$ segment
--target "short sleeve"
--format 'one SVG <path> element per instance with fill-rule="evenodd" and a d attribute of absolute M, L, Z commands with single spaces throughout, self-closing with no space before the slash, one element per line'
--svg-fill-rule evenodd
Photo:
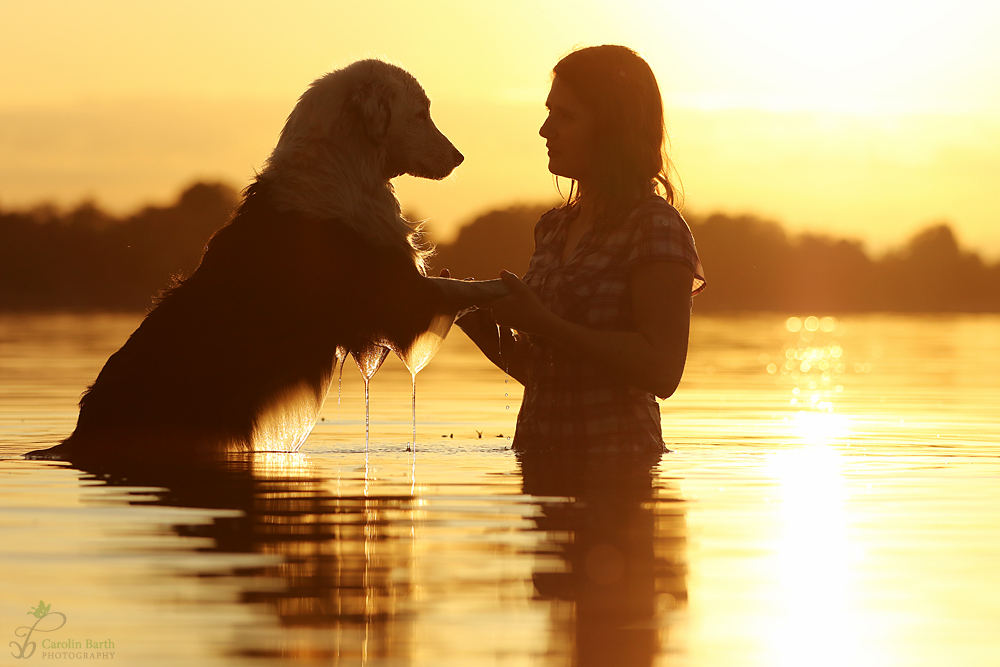
<path fill-rule="evenodd" d="M 675 208 L 657 196 L 636 211 L 635 230 L 626 264 L 629 269 L 644 263 L 658 261 L 674 261 L 685 265 L 693 271 L 692 296 L 701 292 L 706 286 L 704 271 L 696 249 L 693 236 L 686 222 Z"/>

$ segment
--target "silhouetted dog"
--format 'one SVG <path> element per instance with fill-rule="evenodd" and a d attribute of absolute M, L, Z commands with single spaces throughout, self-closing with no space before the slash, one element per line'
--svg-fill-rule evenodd
<path fill-rule="evenodd" d="M 438 319 L 453 318 L 456 311 L 507 293 L 498 281 L 472 283 L 424 276 L 423 253 L 414 243 L 412 228 L 402 217 L 389 180 L 404 173 L 434 179 L 446 177 L 464 158 L 430 121 L 429 100 L 415 79 L 400 68 L 367 59 L 326 75 L 311 84 L 292 112 L 264 169 L 247 191 L 232 221 L 213 236 L 196 272 L 166 292 L 124 346 L 112 356 L 82 399 L 76 431 L 60 445 L 28 456 L 83 460 L 112 456 L 141 457 L 213 454 L 231 450 L 297 450 L 316 422 L 338 358 L 382 345 L 404 351 Z"/>

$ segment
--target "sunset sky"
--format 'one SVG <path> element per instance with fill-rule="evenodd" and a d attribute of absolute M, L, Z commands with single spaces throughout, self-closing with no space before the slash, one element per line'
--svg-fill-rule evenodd
<path fill-rule="evenodd" d="M 865 239 L 876 251 L 900 243 L 919 228 L 944 219 L 952 223 L 964 244 L 1000 258 L 1000 62 L 1000 3 L 984 0 L 842 0 L 837 3 L 795 0 L 714 0 L 649 2 L 641 0 L 466 2 L 173 1 L 169 2 L 0 0 L 0 207 L 7 209 L 51 199 L 67 206 L 89 197 L 120 213 L 146 203 L 168 203 L 185 184 L 199 178 L 222 179 L 241 188 L 263 162 L 295 100 L 313 78 L 361 57 L 382 56 L 412 71 L 429 93 L 436 123 L 466 155 L 466 162 L 444 183 L 398 178 L 397 189 L 405 209 L 432 222 L 444 237 L 482 211 L 508 203 L 554 201 L 557 195 L 545 165 L 544 142 L 538 135 L 551 68 L 558 58 L 579 44 L 624 43 L 642 52 L 658 76 L 666 103 L 673 153 L 690 212 L 753 212 L 776 219 L 792 230 L 812 230 Z"/>

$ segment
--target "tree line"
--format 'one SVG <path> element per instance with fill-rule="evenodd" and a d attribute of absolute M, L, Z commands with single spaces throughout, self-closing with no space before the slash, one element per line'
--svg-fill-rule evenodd
<path fill-rule="evenodd" d="M 228 221 L 237 201 L 235 189 L 220 183 L 197 183 L 184 190 L 172 205 L 162 207 L 150 206 L 125 217 L 114 217 L 91 202 L 85 202 L 71 210 L 62 212 L 49 204 L 22 211 L 0 211 L 0 310 L 145 310 L 152 304 L 152 297 L 169 284 L 174 276 L 188 275 L 196 268 L 208 239 Z"/>
<path fill-rule="evenodd" d="M 930 226 L 884 256 L 872 257 L 858 241 L 813 234 L 790 235 L 779 224 L 751 215 L 732 215 L 688 216 L 710 287 L 696 299 L 696 312 L 769 311 L 792 312 L 1000 312 L 1000 263 L 989 263 L 962 246 L 946 222 Z M 197 183 L 185 189 L 171 206 L 147 207 L 127 216 L 114 217 L 90 201 L 63 212 L 50 205 L 0 213 L 0 310 L 147 310 L 155 294 L 176 278 L 193 272 L 211 235 L 227 222 L 238 201 L 236 190 L 222 183 Z M 487 212 L 463 227 L 452 244 L 440 244 L 430 262 L 433 271 L 447 267 L 455 277 L 493 278 L 504 268 L 523 276 L 533 245 L 533 226 L 546 206 L 514 206 Z"/>

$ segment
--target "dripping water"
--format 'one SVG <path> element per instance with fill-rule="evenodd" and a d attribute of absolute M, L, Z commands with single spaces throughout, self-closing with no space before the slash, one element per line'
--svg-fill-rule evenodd
<path fill-rule="evenodd" d="M 373 343 L 366 346 L 359 351 L 352 350 L 351 353 L 364 379 L 365 395 L 366 450 L 366 465 L 368 455 L 370 432 L 370 381 L 382 364 L 389 353 L 389 348 Z"/>
<path fill-rule="evenodd" d="M 335 364 L 339 361 L 338 387 L 337 410 L 336 418 L 338 426 L 341 424 L 340 415 L 342 392 L 343 372 L 347 354 L 346 348 L 338 346 L 336 350 L 336 359 Z M 340 433 L 339 427 L 337 432 Z"/>
<path fill-rule="evenodd" d="M 416 459 L 416 385 L 415 383 L 416 373 L 411 372 L 411 389 L 412 425 L 413 429 L 412 434 L 411 478 L 411 496 L 413 496 L 415 491 Z"/>
<path fill-rule="evenodd" d="M 454 314 L 437 316 L 431 322 L 428 330 L 417 336 L 407 349 L 396 349 L 396 353 L 410 373 L 411 380 L 412 439 L 409 448 L 412 454 L 411 459 L 411 496 L 415 490 L 416 460 L 417 449 L 416 442 L 416 374 L 423 369 L 440 348 L 454 321 Z"/>
<path fill-rule="evenodd" d="M 342 392 L 343 370 L 346 359 L 346 351 L 344 348 L 338 347 L 336 352 L 337 360 L 340 364 L 338 380 L 338 397 L 337 401 L 338 411 L 338 419 L 339 417 L 339 411 L 341 404 Z"/>
<path fill-rule="evenodd" d="M 432 320 L 427 330 L 417 336 L 407 349 L 396 349 L 397 355 L 411 374 L 412 388 L 412 407 L 413 439 L 410 445 L 415 456 L 416 450 L 416 389 L 415 380 L 417 373 L 427 365 L 440 348 L 454 320 L 454 316 L 440 315 Z"/>
<path fill-rule="evenodd" d="M 497 323 L 498 345 L 498 353 L 503 364 L 505 377 L 504 380 L 504 396 L 506 400 L 509 395 L 509 367 L 507 362 L 504 358 L 503 349 L 503 332 L 499 323 Z M 506 406 L 506 410 L 509 410 L 509 401 Z"/>
<path fill-rule="evenodd" d="M 509 410 L 510 407 L 509 402 L 509 369 L 505 363 L 504 371 L 505 375 L 504 382 L 504 395 L 506 404 L 505 409 Z"/>
<path fill-rule="evenodd" d="M 412 461 L 413 467 L 415 467 L 416 451 L 416 373 L 411 371 L 411 401 L 412 423 L 412 438 L 411 442 L 407 444 L 406 451 L 408 452 L 412 452 Z"/>
<path fill-rule="evenodd" d="M 508 362 L 504 356 L 502 351 L 503 343 L 503 332 L 499 323 L 497 325 L 498 338 L 500 349 L 498 350 L 504 369 L 504 388 L 505 410 L 509 411 L 510 407 L 509 402 L 509 381 L 510 377 L 509 372 L 509 366 Z M 506 440 L 511 441 L 511 439 L 509 435 Z M 510 335 L 514 335 L 513 330 Z"/>
<path fill-rule="evenodd" d="M 365 391 L 365 408 L 366 440 L 365 438 L 366 468 L 367 465 L 369 449 L 370 433 L 370 406 L 369 383 L 369 379 L 366 377 L 364 381 Z"/>

